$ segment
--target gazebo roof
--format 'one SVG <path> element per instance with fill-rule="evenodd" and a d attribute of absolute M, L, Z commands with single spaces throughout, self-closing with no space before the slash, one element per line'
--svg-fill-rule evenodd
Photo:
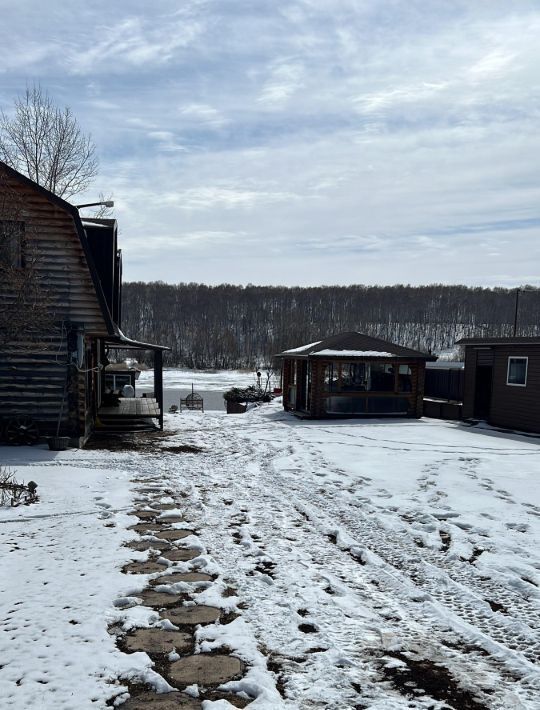
<path fill-rule="evenodd" d="M 329 359 L 340 358 L 357 358 L 366 359 L 377 358 L 422 359 L 428 361 L 435 361 L 437 357 L 427 353 L 398 345 L 381 339 L 368 336 L 358 332 L 345 332 L 331 336 L 319 341 L 281 352 L 277 357 L 282 358 L 325 358 Z"/>

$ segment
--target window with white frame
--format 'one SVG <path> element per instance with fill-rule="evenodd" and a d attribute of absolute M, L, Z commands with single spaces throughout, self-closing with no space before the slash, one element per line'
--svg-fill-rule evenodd
<path fill-rule="evenodd" d="M 528 357 L 508 357 L 507 381 L 506 384 L 513 386 L 526 386 L 527 379 Z"/>

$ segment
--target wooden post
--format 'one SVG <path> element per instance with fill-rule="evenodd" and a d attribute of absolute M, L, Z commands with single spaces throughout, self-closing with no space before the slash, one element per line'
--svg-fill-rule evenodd
<path fill-rule="evenodd" d="M 418 361 L 415 366 L 416 374 L 416 384 L 414 393 L 415 397 L 415 402 L 414 415 L 418 418 L 422 417 L 423 413 L 423 397 L 424 393 L 425 371 L 425 362 L 421 361 Z"/>
<path fill-rule="evenodd" d="M 154 350 L 154 395 L 157 401 L 160 410 L 159 421 L 160 430 L 163 430 L 164 402 L 163 395 L 163 355 L 161 350 Z"/>
<path fill-rule="evenodd" d="M 282 388 L 283 406 L 284 410 L 289 410 L 289 389 L 291 377 L 290 378 L 291 370 L 291 359 L 284 359 L 282 362 Z"/>

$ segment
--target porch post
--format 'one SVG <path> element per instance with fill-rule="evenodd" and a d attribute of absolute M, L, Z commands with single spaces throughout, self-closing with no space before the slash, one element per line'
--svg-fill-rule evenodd
<path fill-rule="evenodd" d="M 163 386 L 163 355 L 161 350 L 154 350 L 154 395 L 157 401 L 160 410 L 159 421 L 160 430 L 163 430 Z"/>

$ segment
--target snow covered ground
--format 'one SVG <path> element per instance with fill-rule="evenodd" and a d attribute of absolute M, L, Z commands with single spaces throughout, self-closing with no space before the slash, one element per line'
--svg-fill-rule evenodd
<path fill-rule="evenodd" d="M 132 558 L 131 551 L 119 546 L 134 535 L 124 529 L 134 521 L 125 512 L 132 508 L 128 473 L 120 467 L 109 468 L 103 456 L 85 452 L 52 453 L 41 448 L 15 448 L 1 447 L 0 461 L 15 471 L 18 479 L 37 482 L 40 502 L 34 505 L 0 509 L 0 536 L 1 564 L 0 587 L 0 708 L 66 709 L 103 707 L 112 690 L 107 684 L 121 675 L 145 675 L 151 665 L 144 653 L 128 656 L 119 652 L 107 630 L 107 613 L 112 610 L 115 597 L 127 594 L 134 584 L 118 568 Z"/>
<path fill-rule="evenodd" d="M 165 425 L 173 434 L 157 443 L 162 453 L 79 451 L 54 455 L 39 449 L 0 449 L 0 457 L 11 458 L 20 478 L 37 480 L 42 499 L 35 507 L 0 511 L 0 530 L 5 568 L 1 581 L 0 696 L 16 708 L 97 708 L 114 692 L 107 681 L 123 673 L 148 678 L 149 660 L 145 653 L 126 656 L 117 652 L 105 625 L 118 614 L 114 604 L 134 591 L 118 569 L 134 554 L 119 545 L 133 534 L 126 531 L 132 474 L 165 478 L 182 496 L 182 509 L 209 563 L 218 573 L 218 588 L 232 587 L 236 594 L 221 601 L 242 614 L 232 624 L 201 627 L 197 640 L 201 651 L 226 645 L 253 666 L 252 676 L 228 687 L 260 695 L 253 708 L 312 708 L 394 710 L 405 708 L 531 709 L 540 707 L 540 440 L 457 423 L 429 420 L 300 421 L 284 413 L 277 402 L 236 416 L 219 413 L 169 415 Z M 202 453 L 172 453 L 166 450 L 181 444 L 201 447 Z M 200 601 L 220 603 L 209 589 Z"/>

